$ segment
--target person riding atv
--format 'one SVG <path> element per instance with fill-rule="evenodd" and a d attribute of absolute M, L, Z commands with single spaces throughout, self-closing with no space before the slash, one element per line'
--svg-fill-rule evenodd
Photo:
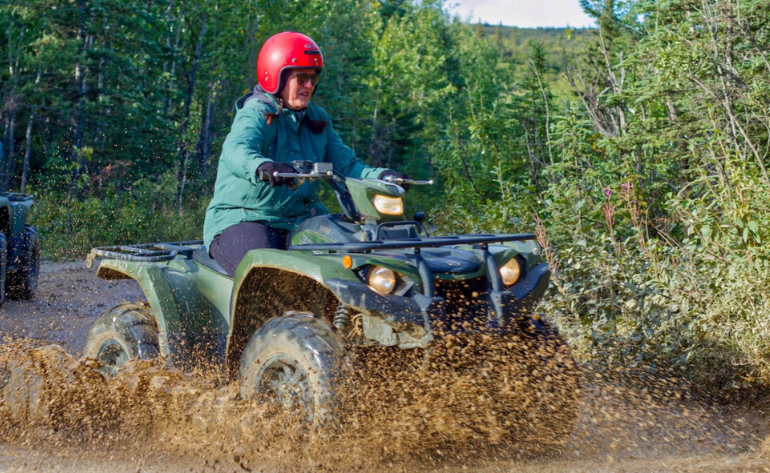
<path fill-rule="evenodd" d="M 107 280 L 134 279 L 141 287 L 147 303 L 124 303 L 102 312 L 89 332 L 82 358 L 95 360 L 107 376 L 119 375 L 122 366 L 131 359 L 159 360 L 168 366 L 189 372 L 211 372 L 224 382 L 237 383 L 238 400 L 264 400 L 305 415 L 310 425 L 321 428 L 344 424 L 346 392 L 366 370 L 363 361 L 374 355 L 414 354 L 426 373 L 436 369 L 478 370 L 480 383 L 489 381 L 495 390 L 511 394 L 506 402 L 494 407 L 504 425 L 512 425 L 519 405 L 527 408 L 520 423 L 530 431 L 557 424 L 552 441 L 565 440 L 577 418 L 577 376 L 569 349 L 554 326 L 533 310 L 548 288 L 551 271 L 533 234 L 429 235 L 423 211 L 407 217 L 403 199 L 407 186 L 432 185 L 433 181 L 416 181 L 399 172 L 363 165 L 334 131 L 325 112 L 309 102 L 324 61 L 313 40 L 298 33 L 283 33 L 267 40 L 258 57 L 259 86 L 238 102 L 238 111 L 222 152 L 214 196 L 205 216 L 204 240 L 149 243 L 93 248 L 86 261 L 90 268 L 100 259 L 96 276 Z M 330 186 L 342 212 L 332 214 L 319 202 L 318 186 Z M 516 357 L 483 355 L 489 342 L 515 351 Z M 516 379 L 489 367 L 502 365 L 519 369 Z"/>
<path fill-rule="evenodd" d="M 225 141 L 219 164 L 214 194 L 206 213 L 204 228 L 204 240 L 212 257 L 231 275 L 249 250 L 260 248 L 286 249 L 287 236 L 296 225 L 308 217 L 329 213 L 319 200 L 319 182 L 296 183 L 292 177 L 279 177 L 276 173 L 296 173 L 291 162 L 302 161 L 332 163 L 335 171 L 347 177 L 360 178 L 408 178 L 405 174 L 382 168 L 372 168 L 357 159 L 352 149 L 344 145 L 325 111 L 310 102 L 324 67 L 323 57 L 317 44 L 306 35 L 295 32 L 282 32 L 268 39 L 260 50 L 257 63 L 258 86 L 236 102 L 237 112 L 230 132 Z"/>

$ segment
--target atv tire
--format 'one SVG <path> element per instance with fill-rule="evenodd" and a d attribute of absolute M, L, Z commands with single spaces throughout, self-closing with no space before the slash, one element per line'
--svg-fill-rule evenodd
<path fill-rule="evenodd" d="M 35 228 L 28 225 L 24 228 L 21 251 L 14 261 L 15 270 L 8 273 L 6 288 L 8 297 L 15 300 L 31 300 L 34 296 L 37 289 L 40 263 L 39 238 L 39 234 Z"/>
<path fill-rule="evenodd" d="M 7 248 L 7 239 L 4 233 L 0 233 L 0 306 L 1 308 L 5 299 L 5 293 L 7 274 L 8 253 Z"/>
<path fill-rule="evenodd" d="M 244 399 L 264 399 L 304 415 L 309 424 L 318 429 L 325 429 L 333 425 L 339 408 L 338 389 L 343 379 L 343 368 L 345 357 L 344 345 L 327 322 L 315 318 L 309 313 L 288 312 L 284 315 L 267 321 L 251 338 L 241 358 L 239 377 L 239 396 Z"/>
<path fill-rule="evenodd" d="M 150 309 L 142 305 L 127 303 L 123 303 L 108 310 L 100 315 L 89 334 L 82 358 L 97 360 L 106 376 L 111 377 L 116 376 L 120 367 L 126 362 L 132 359 L 139 358 L 143 360 L 153 359 L 159 357 L 159 338 L 157 325 L 154 315 Z"/>

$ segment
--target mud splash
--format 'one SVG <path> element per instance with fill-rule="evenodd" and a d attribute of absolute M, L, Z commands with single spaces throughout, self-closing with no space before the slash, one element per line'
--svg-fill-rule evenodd
<path fill-rule="evenodd" d="M 41 291 L 35 303 L 6 303 L 0 316 L 0 331 L 34 341 L 0 343 L 0 471 L 239 471 L 431 469 L 509 471 L 770 471 L 770 440 L 762 443 L 769 430 L 760 408 L 741 409 L 722 407 L 693 393 L 676 377 L 653 378 L 632 369 L 582 362 L 567 380 L 549 371 L 563 366 L 544 364 L 536 348 L 523 356 L 507 348 L 450 339 L 426 360 L 420 353 L 365 350 L 355 353 L 359 368 L 350 380 L 344 430 L 323 438 L 309 434 L 298 417 L 259 402 L 238 400 L 235 386 L 165 368 L 162 364 L 137 363 L 126 365 L 117 379 L 105 380 L 93 365 L 82 363 L 55 346 L 34 350 L 44 343 L 58 342 L 79 353 L 93 320 L 103 308 L 142 296 L 132 281 L 114 289 L 79 266 L 70 268 L 53 267 L 41 277 Z M 543 423 L 542 410 L 565 403 L 542 401 L 576 380 L 580 382 L 579 417 Z M 37 401 L 11 408 L 8 389 L 43 390 Z M 10 387 L 13 366 L 22 367 L 27 377 L 20 388 Z M 550 375 L 555 388 L 523 389 Z M 563 432 L 576 422 L 569 438 L 559 443 L 559 421 Z"/>
<path fill-rule="evenodd" d="M 602 467 L 613 469 L 614 462 L 653 456 L 737 454 L 754 451 L 765 432 L 748 420 L 730 417 L 693 401 L 680 385 L 668 380 L 646 380 L 640 388 L 637 379 L 624 379 L 624 374 L 601 375 L 599 368 L 583 367 L 579 421 L 576 415 L 576 370 L 562 365 L 563 357 L 545 357 L 534 344 L 508 342 L 504 346 L 480 339 L 448 342 L 427 357 L 420 353 L 368 349 L 356 354 L 356 374 L 347 385 L 344 398 L 345 414 L 336 430 L 319 435 L 310 431 L 300 416 L 267 404 L 238 399 L 235 384 L 218 386 L 215 381 L 146 362 L 130 362 L 114 380 L 103 377 L 92 363 L 79 361 L 55 346 L 32 348 L 17 343 L 0 346 L 0 437 L 5 442 L 27 446 L 120 452 L 144 457 L 160 455 L 225 471 L 264 469 L 332 470 L 402 468 L 518 467 L 536 469 L 550 463 L 603 459 Z"/>
<path fill-rule="evenodd" d="M 396 467 L 406 469 L 445 468 L 540 469 L 545 467 L 572 470 L 576 463 L 594 462 L 589 469 L 620 469 L 618 462 L 688 456 L 744 455 L 742 462 L 764 464 L 762 455 L 754 454 L 767 431 L 762 422 L 731 415 L 695 400 L 679 380 L 646 377 L 630 370 L 610 370 L 597 366 L 574 367 L 564 345 L 550 348 L 531 339 L 497 340 L 481 335 L 458 338 L 448 337 L 429 353 L 368 348 L 356 351 L 351 360 L 352 373 L 344 387 L 343 412 L 338 425 L 319 434 L 308 427 L 299 413 L 286 412 L 275 406 L 238 397 L 236 383 L 220 384 L 214 379 L 165 368 L 162 363 L 128 362 L 114 379 L 104 378 L 94 363 L 79 361 L 57 346 L 35 348 L 18 342 L 0 345 L 0 441 L 26 448 L 62 449 L 67 451 L 98 452 L 142 458 L 162 456 L 178 463 L 228 471 L 261 469 L 294 470 L 376 470 Z M 661 470 L 683 468 L 662 463 Z"/>
<path fill-rule="evenodd" d="M 450 338 L 430 352 L 369 349 L 357 351 L 351 360 L 351 374 L 342 387 L 340 423 L 319 433 L 307 427 L 299 413 L 284 412 L 273 405 L 238 399 L 236 384 L 219 385 L 203 376 L 190 375 L 147 362 L 128 362 L 115 379 L 104 378 L 94 363 L 79 361 L 56 346 L 32 348 L 18 344 L 4 345 L 0 351 L 0 428 L 3 441 L 60 445 L 87 445 L 151 450 L 218 461 L 220 465 L 275 464 L 309 468 L 346 469 L 395 463 L 429 465 L 463 464 L 478 458 L 511 458 L 523 451 L 541 451 L 563 442 L 577 419 L 577 383 L 569 355 L 545 356 L 539 343 L 513 339 L 501 344 L 479 335 L 461 340 Z"/>

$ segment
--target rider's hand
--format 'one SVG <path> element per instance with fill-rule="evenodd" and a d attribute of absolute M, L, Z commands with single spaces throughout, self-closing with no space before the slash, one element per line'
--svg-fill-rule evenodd
<path fill-rule="evenodd" d="M 294 178 L 286 177 L 274 176 L 274 172 L 283 173 L 296 173 L 295 168 L 290 165 L 279 162 L 269 161 L 260 165 L 257 169 L 257 174 L 260 180 L 269 181 L 271 187 L 290 185 L 294 183 Z"/>
<path fill-rule="evenodd" d="M 390 170 L 386 170 L 381 173 L 379 177 L 380 180 L 385 180 L 386 177 L 391 177 L 397 179 L 404 179 L 408 180 L 409 178 L 407 174 L 395 171 Z M 405 191 L 409 191 L 410 185 L 406 183 L 401 183 L 400 185 Z"/>

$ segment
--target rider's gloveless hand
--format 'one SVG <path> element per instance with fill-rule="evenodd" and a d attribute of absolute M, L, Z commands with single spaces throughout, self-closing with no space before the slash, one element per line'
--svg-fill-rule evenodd
<path fill-rule="evenodd" d="M 297 171 L 290 165 L 279 162 L 270 161 L 262 164 L 258 167 L 257 172 L 261 180 L 269 181 L 271 187 L 290 185 L 294 183 L 294 178 L 274 176 L 274 172 L 283 173 L 296 173 Z"/>
<path fill-rule="evenodd" d="M 386 177 L 390 177 L 396 179 L 406 179 L 406 180 L 410 179 L 407 174 L 400 172 L 390 170 L 386 170 L 381 173 L 379 177 L 380 180 L 385 180 Z M 409 191 L 410 185 L 406 183 L 401 183 L 397 185 L 400 185 L 405 191 Z"/>

